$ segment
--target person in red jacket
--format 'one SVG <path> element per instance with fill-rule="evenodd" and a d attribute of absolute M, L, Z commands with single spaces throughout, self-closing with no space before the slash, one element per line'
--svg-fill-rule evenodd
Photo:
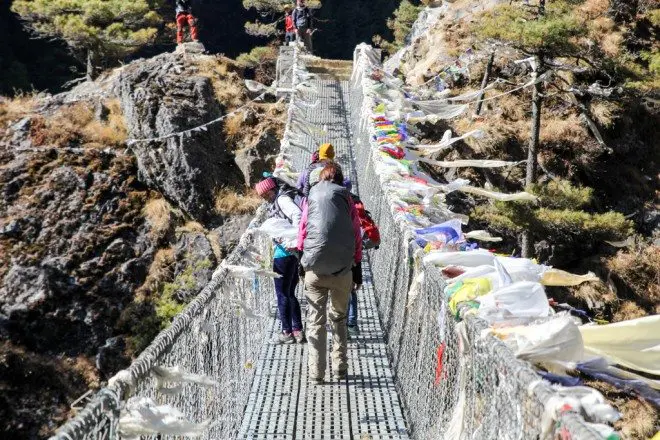
<path fill-rule="evenodd" d="M 291 7 L 287 6 L 284 8 L 285 16 L 285 45 L 289 45 L 291 43 L 295 41 L 296 35 L 296 30 L 291 13 L 292 12 Z"/>
<path fill-rule="evenodd" d="M 180 44 L 184 42 L 184 29 L 186 25 L 190 28 L 190 34 L 192 41 L 197 42 L 198 40 L 198 31 L 195 18 L 192 13 L 191 0 L 176 0 L 176 12 L 177 34 L 177 43 Z"/>

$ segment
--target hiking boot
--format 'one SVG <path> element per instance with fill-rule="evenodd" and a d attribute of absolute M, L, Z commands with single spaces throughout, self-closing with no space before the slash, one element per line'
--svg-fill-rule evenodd
<path fill-rule="evenodd" d="M 300 330 L 302 331 L 295 331 L 293 332 L 293 336 L 296 342 L 297 343 L 301 344 L 307 342 L 306 337 L 304 331 Z"/>
<path fill-rule="evenodd" d="M 296 342 L 296 340 L 293 335 L 294 334 L 288 333 L 283 333 L 280 333 L 274 342 L 277 344 L 291 344 L 295 342 Z"/>
<path fill-rule="evenodd" d="M 349 337 L 356 337 L 358 334 L 359 336 L 359 329 L 356 323 L 353 325 L 348 325 L 347 328 L 348 333 Z"/>
<path fill-rule="evenodd" d="M 347 375 L 347 371 L 345 370 L 341 371 L 338 371 L 334 372 L 334 376 L 337 380 L 341 381 L 346 379 Z"/>

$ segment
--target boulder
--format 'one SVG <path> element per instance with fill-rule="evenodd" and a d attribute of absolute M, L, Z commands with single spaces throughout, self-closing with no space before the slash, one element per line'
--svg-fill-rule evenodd
<path fill-rule="evenodd" d="M 50 297 L 53 293 L 49 285 L 45 270 L 41 268 L 28 266 L 14 265 L 7 273 L 2 282 L 2 287 L 0 287 L 0 311 L 5 315 L 11 317 L 12 314 L 19 311 L 25 311 Z"/>
<path fill-rule="evenodd" d="M 231 252 L 238 243 L 242 234 L 248 227 L 253 218 L 253 214 L 244 214 L 230 217 L 224 220 L 223 224 L 219 227 L 213 230 L 212 234 L 209 234 L 209 239 L 217 241 L 215 243 L 225 256 Z"/>
<path fill-rule="evenodd" d="M 174 271 L 179 290 L 176 295 L 179 299 L 184 300 L 196 295 L 211 279 L 214 270 L 217 265 L 217 261 L 211 244 L 205 234 L 198 232 L 189 232 L 182 234 L 175 248 L 175 262 Z"/>
<path fill-rule="evenodd" d="M 280 143 L 276 135 L 275 131 L 271 129 L 264 132 L 259 136 L 254 144 L 239 150 L 235 154 L 235 162 L 243 174 L 247 186 L 251 187 L 263 178 L 262 175 L 264 171 L 272 171 L 274 167 L 274 160 L 280 148 Z"/>
<path fill-rule="evenodd" d="M 224 141 L 221 124 L 203 125 L 222 116 L 221 108 L 215 98 L 212 84 L 208 78 L 194 74 L 183 60 L 183 55 L 164 54 L 143 62 L 130 64 L 119 78 L 118 90 L 130 137 L 139 140 L 167 137 L 164 139 L 132 143 L 131 148 L 137 158 L 138 174 L 141 181 L 158 190 L 194 219 L 203 222 L 209 222 L 214 218 L 213 210 L 214 194 L 217 188 L 236 182 L 240 176 Z"/>

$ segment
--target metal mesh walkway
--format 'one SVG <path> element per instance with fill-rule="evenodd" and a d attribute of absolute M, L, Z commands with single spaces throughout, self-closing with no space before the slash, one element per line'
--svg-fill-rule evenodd
<path fill-rule="evenodd" d="M 278 92 L 291 98 L 281 149 L 282 169 L 301 170 L 308 164 L 310 153 L 325 141 L 335 144 L 336 157 L 371 211 L 383 237 L 380 249 L 369 254 L 363 263 L 365 285 L 358 294 L 360 335 L 349 342 L 349 376 L 341 382 L 326 373 L 327 385 L 311 385 L 307 378 L 307 345 L 274 345 L 269 343 L 279 332 L 279 322 L 267 317 L 269 301 L 274 299 L 273 281 L 262 273 L 272 240 L 250 228 L 197 297 L 164 329 L 128 368 L 117 373 L 51 440 L 98 440 L 138 437 L 160 439 L 202 438 L 206 440 L 251 439 L 468 439 L 472 440 L 535 439 L 545 435 L 543 431 L 582 440 L 597 440 L 603 437 L 575 411 L 563 411 L 554 421 L 548 418 L 547 404 L 557 396 L 553 388 L 543 383 L 527 362 L 519 361 L 499 339 L 482 335 L 488 323 L 470 315 L 457 324 L 444 296 L 445 280 L 437 267 L 418 258 L 417 248 L 398 216 L 394 215 L 388 189 L 380 181 L 370 126 L 378 93 L 368 72 L 379 67 L 379 54 L 370 46 L 360 45 L 355 52 L 352 88 L 338 78 L 347 77 L 349 63 L 332 62 L 302 55 L 296 50 L 281 51 Z M 253 227 L 261 224 L 267 216 L 266 206 L 260 207 L 253 220 Z"/>
<path fill-rule="evenodd" d="M 256 371 L 238 439 L 407 439 L 408 435 L 387 354 L 387 347 L 376 307 L 368 258 L 363 262 L 364 284 L 358 295 L 358 306 L 360 333 L 351 339 L 348 350 L 349 368 L 346 380 L 339 381 L 328 372 L 325 385 L 309 384 L 307 373 L 307 344 L 277 345 L 270 343 L 281 331 L 278 319 L 272 319 L 269 324 L 270 334 L 255 365 Z M 354 171 L 349 124 L 347 118 L 349 86 L 347 82 L 330 79 L 322 79 L 314 82 L 318 90 L 319 105 L 309 111 L 306 120 L 318 127 L 324 127 L 317 134 L 305 136 L 305 146 L 312 152 L 321 142 L 331 142 L 335 147 L 337 158 L 346 173 L 357 184 Z M 309 162 L 309 153 L 291 159 L 299 170 Z M 303 292 L 299 288 L 299 295 L 302 300 Z M 303 300 L 303 314 L 307 308 Z"/>

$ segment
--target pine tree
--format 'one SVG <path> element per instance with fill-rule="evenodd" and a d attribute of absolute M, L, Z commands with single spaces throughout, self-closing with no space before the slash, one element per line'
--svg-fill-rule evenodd
<path fill-rule="evenodd" d="M 397 9 L 393 12 L 393 16 L 387 20 L 387 26 L 393 34 L 393 41 L 388 41 L 380 35 L 373 36 L 374 43 L 391 53 L 395 52 L 406 44 L 406 40 L 411 31 L 413 25 L 423 7 L 421 6 L 419 1 L 402 0 Z"/>
<path fill-rule="evenodd" d="M 110 62 L 124 57 L 153 42 L 162 23 L 162 19 L 158 12 L 163 0 L 15 0 L 12 6 L 12 11 L 18 14 L 38 35 L 60 38 L 67 42 L 77 56 L 87 60 L 87 77 L 93 79 L 95 64 L 103 62 Z"/>
<path fill-rule="evenodd" d="M 575 16 L 569 4 L 562 2 L 552 2 L 547 8 L 545 0 L 540 0 L 535 9 L 527 9 L 520 5 L 504 5 L 485 15 L 479 29 L 481 37 L 495 39 L 502 41 L 519 50 L 529 58 L 532 69 L 532 79 L 536 81 L 551 67 L 547 64 L 556 58 L 580 57 L 582 50 L 576 42 L 578 38 L 586 33 L 586 29 Z M 530 138 L 528 144 L 528 153 L 525 184 L 529 187 L 537 182 L 538 153 L 541 123 L 541 112 L 543 101 L 543 84 L 537 81 L 532 88 L 532 117 Z M 531 258 L 534 243 L 529 230 L 524 230 L 522 237 L 522 255 Z"/>

